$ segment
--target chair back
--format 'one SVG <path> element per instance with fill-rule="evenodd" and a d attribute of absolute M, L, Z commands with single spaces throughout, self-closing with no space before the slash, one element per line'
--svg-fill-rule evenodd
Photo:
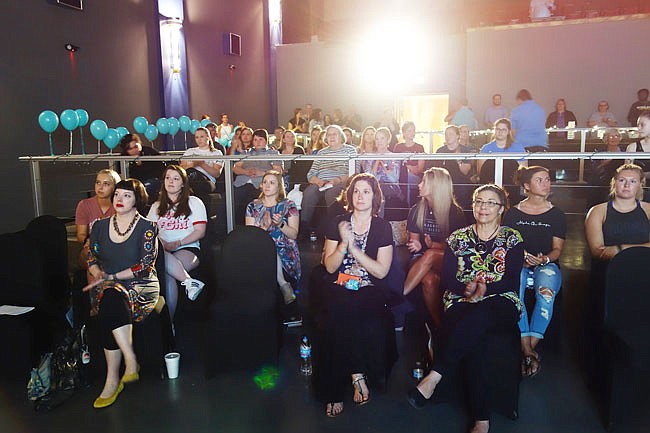
<path fill-rule="evenodd" d="M 226 236 L 222 246 L 217 275 L 217 298 L 223 298 L 238 299 L 250 301 L 260 297 L 268 299 L 272 295 L 274 303 L 277 294 L 276 285 L 276 266 L 277 256 L 275 244 L 271 237 L 262 229 L 252 226 L 244 226 L 236 228 Z"/>
<path fill-rule="evenodd" d="M 645 269 L 650 263 L 650 248 L 644 247 L 632 247 L 624 250 L 617 254 L 611 261 L 608 266 L 606 279 L 604 320 L 606 329 L 617 336 L 629 346 L 639 348 L 639 344 L 647 347 L 647 330 L 650 325 L 650 273 Z"/>

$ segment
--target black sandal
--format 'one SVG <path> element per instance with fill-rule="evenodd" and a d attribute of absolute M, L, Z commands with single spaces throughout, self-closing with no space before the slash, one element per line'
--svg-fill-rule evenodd
<path fill-rule="evenodd" d="M 526 378 L 531 378 L 538 374 L 541 369 L 541 365 L 539 359 L 532 355 L 528 355 L 523 358 L 522 363 L 522 376 Z"/>
<path fill-rule="evenodd" d="M 421 409 L 425 407 L 429 400 L 421 393 L 417 387 L 414 387 L 409 390 L 407 395 L 407 399 L 411 406 L 417 409 Z"/>

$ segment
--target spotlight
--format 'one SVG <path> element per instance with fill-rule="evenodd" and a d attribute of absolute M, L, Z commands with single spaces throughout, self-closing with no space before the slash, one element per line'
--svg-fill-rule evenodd
<path fill-rule="evenodd" d="M 79 47 L 75 45 L 68 43 L 64 45 L 66 50 L 71 52 L 75 52 L 79 50 Z"/>
<path fill-rule="evenodd" d="M 236 65 L 232 64 L 228 65 L 228 68 L 232 71 L 236 69 L 237 68 Z"/>

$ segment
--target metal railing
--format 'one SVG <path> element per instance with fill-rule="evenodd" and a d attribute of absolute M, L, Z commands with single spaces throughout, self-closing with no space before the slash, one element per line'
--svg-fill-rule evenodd
<path fill-rule="evenodd" d="M 233 164 L 238 161 L 247 160 L 268 161 L 272 160 L 291 161 L 336 160 L 347 161 L 349 174 L 355 174 L 356 161 L 381 159 L 406 161 L 413 160 L 435 161 L 446 160 L 495 160 L 494 175 L 495 183 L 503 185 L 503 168 L 505 160 L 516 160 L 523 159 L 528 161 L 569 160 L 580 160 L 580 173 L 578 183 L 584 183 L 584 164 L 586 160 L 616 159 L 650 159 L 650 152 L 619 152 L 615 153 L 603 152 L 556 152 L 522 153 L 482 154 L 475 152 L 473 153 L 441 154 L 416 153 L 368 154 L 345 158 L 333 156 L 311 155 L 273 155 L 267 156 L 237 155 L 221 156 L 215 159 L 224 160 L 223 172 L 225 183 L 229 187 L 225 188 L 225 195 L 227 226 L 228 232 L 234 228 L 234 210 L 233 201 L 234 197 L 232 184 L 233 178 Z M 128 177 L 129 162 L 139 161 L 168 161 L 189 160 L 204 160 L 206 156 L 183 157 L 180 151 L 163 153 L 159 156 L 132 157 L 113 154 L 44 156 L 23 156 L 18 159 L 29 164 L 34 209 L 36 216 L 42 215 L 44 211 L 43 202 L 43 180 L 41 174 L 41 164 L 82 163 L 97 163 L 104 164 L 108 167 L 114 167 L 115 163 L 119 163 L 123 176 Z M 584 136 L 581 144 L 584 149 Z"/>

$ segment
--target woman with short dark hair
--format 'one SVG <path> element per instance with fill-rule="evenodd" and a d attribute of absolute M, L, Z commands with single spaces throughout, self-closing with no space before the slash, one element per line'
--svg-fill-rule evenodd
<path fill-rule="evenodd" d="M 83 290 L 92 290 L 91 299 L 93 310 L 97 312 L 100 334 L 107 365 L 107 374 L 104 388 L 94 403 L 95 409 L 112 405 L 126 384 L 139 380 L 139 368 L 132 344 L 132 335 L 133 323 L 142 321 L 154 310 L 159 298 L 159 284 L 155 270 L 155 263 L 157 255 L 157 228 L 153 222 L 142 217 L 137 209 L 146 206 L 148 197 L 145 189 L 141 182 L 135 179 L 126 179 L 116 184 L 113 200 L 116 215 L 98 221 L 94 224 L 90 236 L 90 246 L 88 260 L 89 271 L 96 281 Z M 119 374 L 122 358 L 125 363 L 124 374 L 120 379 Z"/>

